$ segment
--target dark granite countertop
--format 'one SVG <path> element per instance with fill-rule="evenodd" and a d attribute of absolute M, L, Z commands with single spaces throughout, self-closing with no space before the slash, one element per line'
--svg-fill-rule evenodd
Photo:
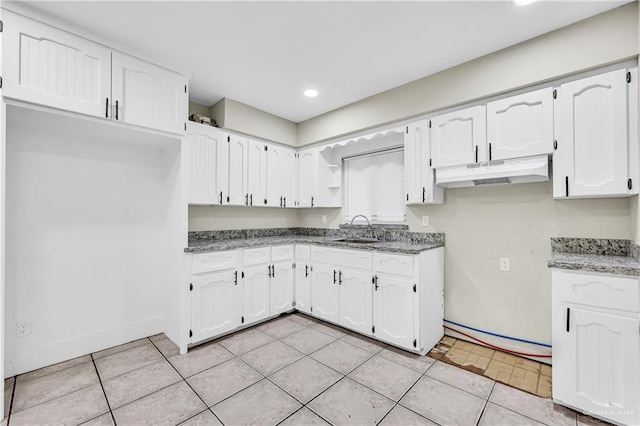
<path fill-rule="evenodd" d="M 552 238 L 552 253 L 548 263 L 548 267 L 563 269 L 590 272 L 595 272 L 619 275 L 640 276 L 640 263 L 637 257 L 638 251 L 634 243 L 626 240 L 591 239 L 581 238 Z"/>
<path fill-rule="evenodd" d="M 348 237 L 358 237 L 362 235 L 347 235 L 341 234 L 337 235 L 333 232 L 327 232 L 326 235 L 301 235 L 297 233 L 262 236 L 258 233 L 241 234 L 233 238 L 206 238 L 190 239 L 189 246 L 183 250 L 187 253 L 196 253 L 278 245 L 291 244 L 304 244 L 325 246 L 339 248 L 401 253 L 402 254 L 419 254 L 420 252 L 444 246 L 444 234 L 425 234 L 421 239 L 419 233 L 407 233 L 400 238 L 394 233 L 395 241 L 389 241 L 381 240 L 377 242 L 364 244 L 335 241 L 338 239 Z M 417 236 L 408 234 L 419 234 Z M 307 234 L 314 234 L 313 231 Z"/>

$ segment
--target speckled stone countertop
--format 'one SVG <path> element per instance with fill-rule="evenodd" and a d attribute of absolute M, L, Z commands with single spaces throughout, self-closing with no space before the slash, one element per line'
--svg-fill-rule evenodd
<path fill-rule="evenodd" d="M 639 250 L 636 244 L 628 240 L 600 239 L 574 238 L 551 238 L 552 252 L 551 257 L 548 262 L 548 266 L 554 268 L 621 275 L 640 276 L 640 263 L 638 259 Z"/>
<path fill-rule="evenodd" d="M 311 228 L 281 228 L 268 230 L 214 231 L 210 232 L 189 234 L 189 246 L 185 249 L 185 253 L 194 253 L 230 250 L 246 248 L 299 243 L 303 244 L 318 245 L 339 248 L 389 252 L 408 254 L 417 254 L 424 251 L 444 246 L 444 233 L 413 233 L 404 231 L 366 230 L 335 230 Z M 335 241 L 341 238 L 365 238 L 378 238 L 379 242 L 363 244 Z"/>

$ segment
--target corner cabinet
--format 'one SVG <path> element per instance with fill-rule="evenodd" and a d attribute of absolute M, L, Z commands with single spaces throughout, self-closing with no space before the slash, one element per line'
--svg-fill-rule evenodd
<path fill-rule="evenodd" d="M 434 170 L 431 166 L 432 161 L 431 159 L 429 121 L 425 120 L 410 124 L 406 127 L 404 139 L 404 164 L 406 196 L 406 204 L 442 204 L 444 200 L 444 189 L 435 185 L 435 181 Z"/>
<path fill-rule="evenodd" d="M 573 198 L 609 197 L 629 196 L 638 193 L 638 184 L 637 97 L 637 68 L 629 69 L 624 68 L 566 83 L 558 89 L 560 105 L 555 120 L 558 135 L 557 148 L 553 156 L 554 198 L 560 199 Z"/>
<path fill-rule="evenodd" d="M 188 81 L 185 77 L 144 61 L 125 55 L 99 44 L 7 11 L 3 16 L 4 21 L 3 38 L 3 95 L 8 98 L 54 108 L 177 134 L 184 133 L 188 112 Z"/>
<path fill-rule="evenodd" d="M 636 277 L 622 276 L 552 269 L 552 278 L 553 401 L 602 419 L 625 425 L 640 425 L 640 280 Z"/>

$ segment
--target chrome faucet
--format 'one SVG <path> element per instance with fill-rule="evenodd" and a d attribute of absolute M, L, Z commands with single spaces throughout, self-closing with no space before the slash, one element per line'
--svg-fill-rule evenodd
<path fill-rule="evenodd" d="M 360 217 L 364 218 L 367 222 L 367 228 L 369 232 L 369 235 L 372 239 L 373 237 L 373 229 L 371 224 L 369 220 L 365 215 L 360 214 L 353 217 L 350 224 L 353 225 L 354 222 L 356 218 Z"/>
<path fill-rule="evenodd" d="M 368 228 L 371 228 L 371 224 L 369 220 L 365 215 L 360 214 L 353 217 L 351 222 L 350 224 L 352 225 L 356 218 L 360 217 L 364 218 L 367 222 Z"/>

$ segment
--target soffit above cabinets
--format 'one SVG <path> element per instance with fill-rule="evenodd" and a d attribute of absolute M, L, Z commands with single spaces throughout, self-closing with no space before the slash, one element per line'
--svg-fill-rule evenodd
<path fill-rule="evenodd" d="M 498 1 L 358 2 L 203 2 L 153 1 L 110 2 L 106 1 L 4 1 L 3 6 L 61 26 L 95 40 L 145 59 L 191 75 L 190 100 L 210 106 L 225 96 L 295 122 L 299 122 L 403 84 L 485 55 L 625 4 L 628 0 L 600 1 L 540 2 L 524 8 L 515 7 L 511 0 Z M 303 97 L 303 90 L 315 88 L 321 93 L 314 99 Z"/>

